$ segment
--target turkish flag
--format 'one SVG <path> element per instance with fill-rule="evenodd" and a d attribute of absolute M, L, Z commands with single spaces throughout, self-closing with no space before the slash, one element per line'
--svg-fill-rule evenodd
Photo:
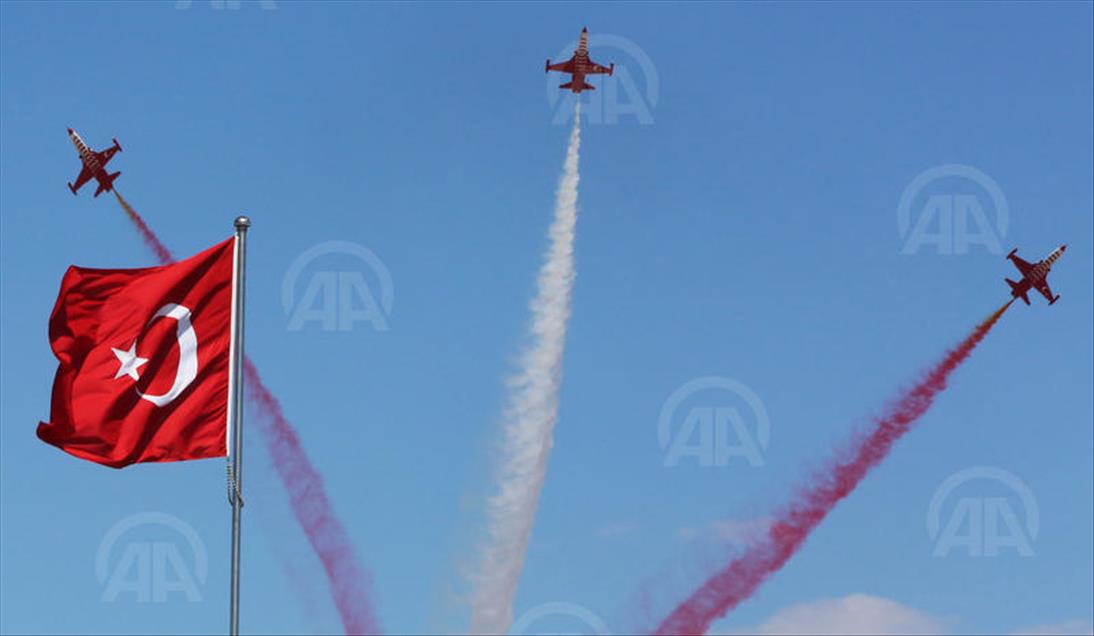
<path fill-rule="evenodd" d="M 38 425 L 37 437 L 77 457 L 116 468 L 140 462 L 162 462 L 226 456 L 233 285 L 234 237 L 188 259 L 164 266 L 138 269 L 91 269 L 72 266 L 66 271 L 49 324 L 50 345 L 60 363 L 53 386 L 50 422 Z"/>

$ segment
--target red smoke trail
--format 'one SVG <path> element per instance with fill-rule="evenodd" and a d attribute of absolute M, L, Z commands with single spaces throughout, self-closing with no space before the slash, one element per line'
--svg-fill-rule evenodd
<path fill-rule="evenodd" d="M 819 482 L 805 486 L 786 509 L 777 515 L 769 530 L 765 541 L 753 546 L 708 580 L 688 598 L 677 606 L 656 629 L 656 634 L 704 634 L 713 622 L 745 600 L 772 574 L 780 569 L 801 546 L 811 532 L 841 500 L 851 493 L 871 469 L 887 456 L 893 444 L 909 430 L 914 422 L 928 410 L 937 394 L 945 389 L 949 376 L 972 352 L 1011 304 L 1012 300 L 981 322 L 966 339 L 948 353 L 926 376 L 875 419 L 869 434 L 839 455 Z"/>
<path fill-rule="evenodd" d="M 314 550 L 321 561 L 331 585 L 335 605 L 341 617 L 346 634 L 374 634 L 380 631 L 370 603 L 369 577 L 360 568 L 345 529 L 334 515 L 332 507 L 323 487 L 322 478 L 308 459 L 297 434 L 285 417 L 278 401 L 262 382 L 253 363 L 245 359 L 245 387 L 250 398 L 266 411 L 273 425 L 264 429 L 267 446 L 279 475 L 288 492 L 292 508 Z"/>
<path fill-rule="evenodd" d="M 370 602 L 370 584 L 368 575 L 359 566 L 346 531 L 336 516 L 324 489 L 322 477 L 308 458 L 293 427 L 284 416 L 279 402 L 263 383 L 253 362 L 245 356 L 245 387 L 248 396 L 264 414 L 262 430 L 266 445 L 282 483 L 289 495 L 291 507 L 309 542 L 323 566 L 346 634 L 375 634 L 381 632 Z M 145 223 L 141 216 L 115 191 L 117 199 L 159 261 L 164 265 L 174 261 L 172 254 Z"/>
<path fill-rule="evenodd" d="M 174 259 L 171 253 L 159 240 L 140 216 L 119 193 L 115 188 L 113 191 L 119 203 L 129 218 L 133 222 L 145 243 L 155 254 L 158 260 L 163 264 L 172 263 Z"/>

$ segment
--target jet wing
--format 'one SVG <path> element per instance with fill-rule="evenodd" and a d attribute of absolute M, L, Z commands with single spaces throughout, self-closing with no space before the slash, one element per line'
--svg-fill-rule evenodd
<path fill-rule="evenodd" d="M 1013 254 L 1010 258 L 1016 267 L 1024 277 L 1031 270 L 1032 270 L 1034 266 L 1028 262 L 1021 258 Z"/>
<path fill-rule="evenodd" d="M 70 184 L 70 188 L 74 193 L 92 177 L 92 173 L 87 166 L 83 166 L 74 184 Z"/>
<path fill-rule="evenodd" d="M 118 150 L 116 147 L 110 147 L 98 153 L 97 154 L 101 164 L 105 166 L 111 159 Z"/>
<path fill-rule="evenodd" d="M 586 72 L 588 74 L 612 74 L 612 69 L 599 64 L 590 60 L 588 68 Z"/>
<path fill-rule="evenodd" d="M 550 64 L 547 66 L 547 70 L 552 71 L 559 71 L 565 73 L 572 73 L 574 64 L 573 63 L 573 58 L 565 62 L 561 62 L 556 64 Z"/>
<path fill-rule="evenodd" d="M 1046 280 L 1042 280 L 1039 284 L 1035 286 L 1038 292 L 1042 294 L 1050 304 L 1054 302 L 1055 298 Z"/>

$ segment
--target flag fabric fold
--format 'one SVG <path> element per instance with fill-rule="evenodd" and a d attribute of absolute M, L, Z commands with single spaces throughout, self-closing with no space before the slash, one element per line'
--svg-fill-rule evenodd
<path fill-rule="evenodd" d="M 49 325 L 51 347 L 59 363 L 53 386 L 50 422 L 38 424 L 37 435 L 42 440 L 80 458 L 116 468 L 142 462 L 163 462 L 218 457 L 226 455 L 235 237 L 185 260 L 164 266 L 138 269 L 93 269 L 71 266 L 65 273 Z"/>

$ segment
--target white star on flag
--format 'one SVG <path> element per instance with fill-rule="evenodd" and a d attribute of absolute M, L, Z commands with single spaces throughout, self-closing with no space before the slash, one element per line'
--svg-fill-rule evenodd
<path fill-rule="evenodd" d="M 128 350 L 122 350 L 115 348 L 111 348 L 113 352 L 120 362 L 120 366 L 113 379 L 121 378 L 124 375 L 128 375 L 134 380 L 139 380 L 137 369 L 149 360 L 136 355 L 136 340 Z"/>

